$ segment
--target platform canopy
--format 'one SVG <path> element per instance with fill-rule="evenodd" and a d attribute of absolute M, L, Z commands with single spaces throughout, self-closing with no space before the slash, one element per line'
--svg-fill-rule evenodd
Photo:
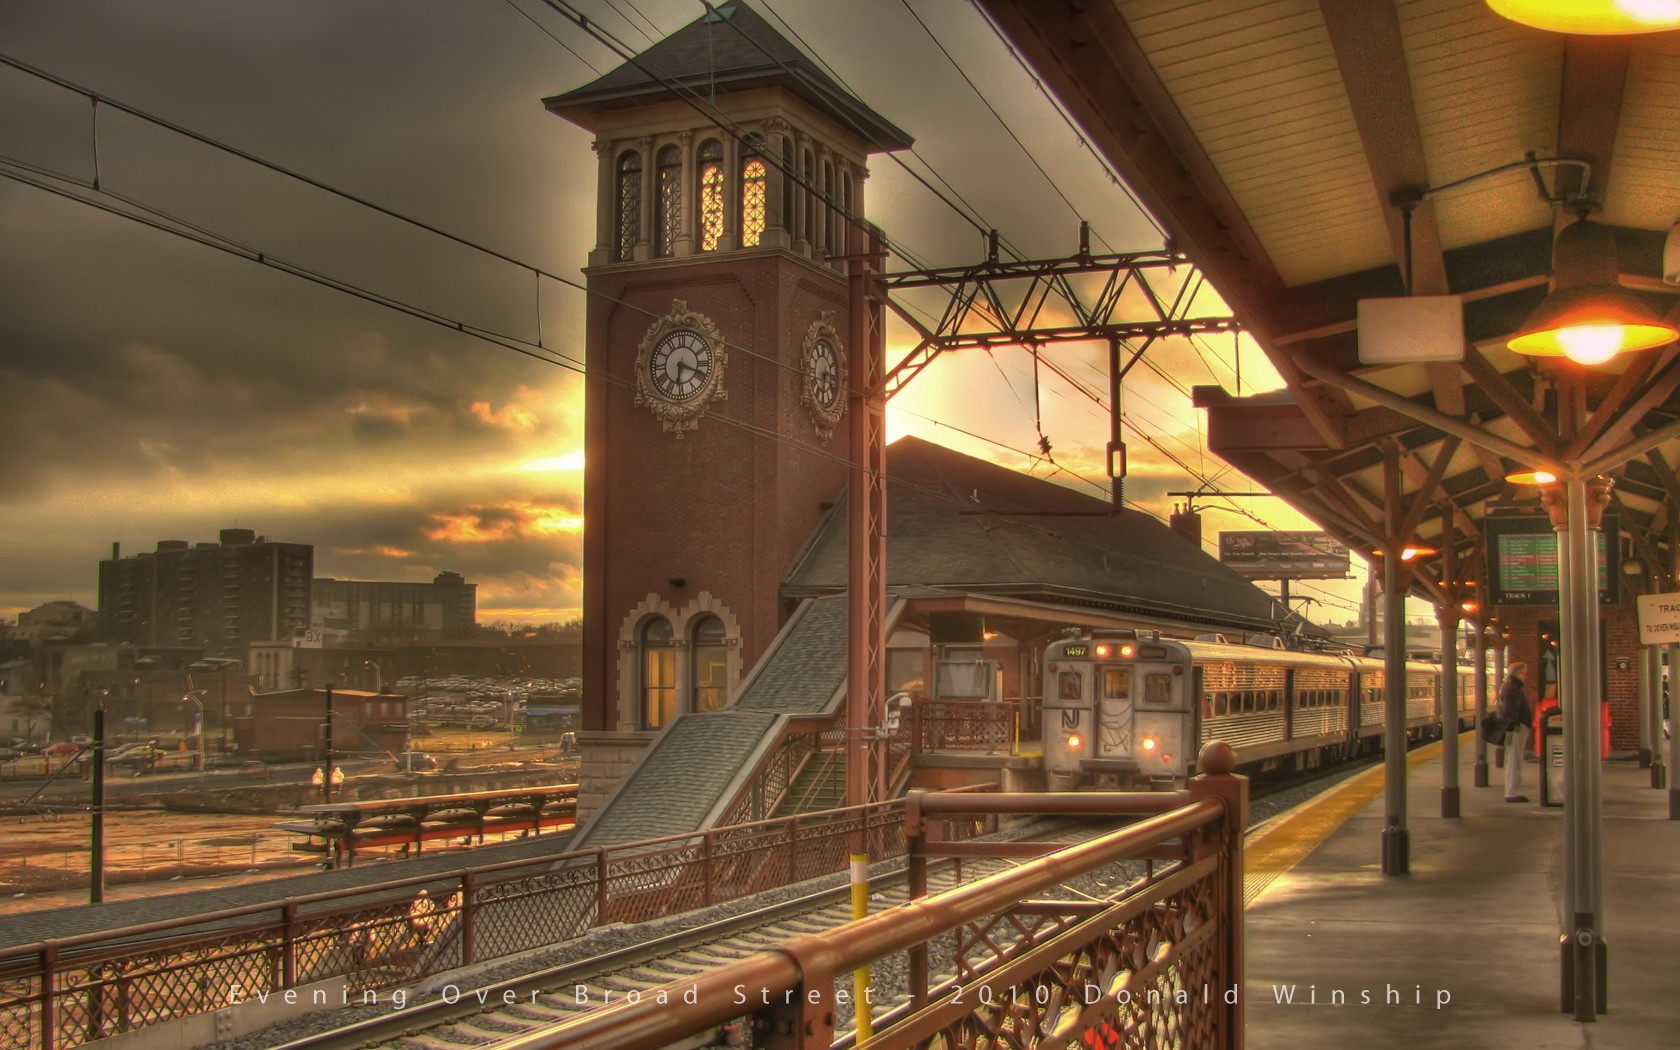
<path fill-rule="evenodd" d="M 1614 37 L 1565 36 L 1513 24 L 1478 0 L 1100 0 L 1080 4 L 985 0 L 982 4 L 1086 130 L 1089 138 L 1208 276 L 1287 381 L 1287 390 L 1243 398 L 1201 387 L 1212 449 L 1360 552 L 1401 542 L 1451 553 L 1417 561 L 1409 585 L 1441 602 L 1475 596 L 1468 579 L 1484 579 L 1484 521 L 1508 510 L 1541 513 L 1538 488 L 1507 482 L 1508 474 L 1548 462 L 1613 475 L 1615 520 L 1631 551 L 1629 580 L 1670 565 L 1680 488 L 1680 352 L 1674 345 L 1622 354 L 1594 367 L 1506 348 L 1548 293 L 1555 235 L 1587 204 L 1615 244 L 1615 282 L 1672 326 L 1680 287 L 1662 281 L 1665 240 L 1680 210 L 1680 32 Z M 1360 302 L 1406 298 L 1408 256 L 1413 295 L 1458 297 L 1446 316 L 1461 338 L 1426 336 L 1381 364 L 1373 335 L 1423 333 L 1441 320 L 1423 304 L 1400 304 L 1401 315 L 1359 327 Z"/>

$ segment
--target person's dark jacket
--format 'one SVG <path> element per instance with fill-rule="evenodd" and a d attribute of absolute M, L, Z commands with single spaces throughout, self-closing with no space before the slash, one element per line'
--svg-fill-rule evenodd
<path fill-rule="evenodd" d="M 1496 700 L 1497 712 L 1508 728 L 1519 725 L 1530 726 L 1534 717 L 1534 710 L 1527 696 L 1521 679 L 1512 676 L 1507 678 L 1501 688 Z"/>

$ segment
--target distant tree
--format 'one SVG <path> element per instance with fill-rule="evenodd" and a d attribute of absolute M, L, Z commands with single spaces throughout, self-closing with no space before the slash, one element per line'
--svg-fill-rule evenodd
<path fill-rule="evenodd" d="M 34 733 L 38 723 L 49 730 L 53 707 L 51 697 L 30 694 L 13 700 L 11 706 L 14 715 L 24 721 L 26 742 L 34 743 Z"/>

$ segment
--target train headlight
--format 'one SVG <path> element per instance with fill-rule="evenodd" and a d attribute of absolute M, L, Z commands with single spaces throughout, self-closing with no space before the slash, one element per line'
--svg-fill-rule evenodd
<path fill-rule="evenodd" d="M 1095 648 L 1095 654 L 1097 658 L 1106 658 L 1110 655 L 1111 649 L 1107 644 L 1098 644 Z"/>
<path fill-rule="evenodd" d="M 1082 748 L 1083 742 L 1081 737 L 1077 734 L 1070 734 L 1065 738 L 1066 747 L 1070 750 L 1078 750 Z"/>
<path fill-rule="evenodd" d="M 1129 659 L 1135 655 L 1135 648 L 1130 645 L 1121 645 L 1119 655 L 1123 658 Z"/>
<path fill-rule="evenodd" d="M 1158 742 L 1152 737 L 1145 737 L 1142 742 L 1142 746 L 1144 751 L 1152 753 L 1158 749 Z"/>

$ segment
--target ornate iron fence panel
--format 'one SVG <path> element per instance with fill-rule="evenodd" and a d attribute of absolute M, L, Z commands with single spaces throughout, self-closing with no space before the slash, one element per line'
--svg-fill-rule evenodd
<path fill-rule="evenodd" d="M 1000 701 L 938 700 L 918 700 L 915 706 L 917 735 L 916 745 L 919 750 L 973 752 L 1003 755 L 1012 753 L 1016 745 L 1017 726 L 1021 708 L 1019 703 Z"/>

